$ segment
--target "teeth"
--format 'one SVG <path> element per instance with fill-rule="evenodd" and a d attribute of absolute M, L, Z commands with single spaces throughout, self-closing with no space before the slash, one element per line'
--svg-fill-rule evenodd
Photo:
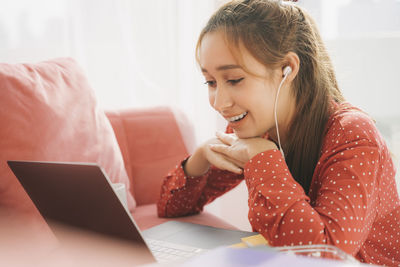
<path fill-rule="evenodd" d="M 227 119 L 230 123 L 231 122 L 237 121 L 241 119 L 245 116 L 246 116 L 248 112 L 245 112 L 241 114 Z"/>

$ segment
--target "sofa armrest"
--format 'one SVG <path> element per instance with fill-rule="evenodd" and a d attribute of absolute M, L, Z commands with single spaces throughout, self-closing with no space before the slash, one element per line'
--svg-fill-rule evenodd
<path fill-rule="evenodd" d="M 137 205 L 141 205 L 155 203 L 159 197 L 162 180 L 172 168 L 192 152 L 195 144 L 194 132 L 192 126 L 188 121 L 184 114 L 168 107 L 154 107 L 145 109 L 131 109 L 119 111 L 107 111 L 106 113 L 111 123 L 118 141 L 124 160 L 126 170 L 131 181 L 131 189 Z"/>

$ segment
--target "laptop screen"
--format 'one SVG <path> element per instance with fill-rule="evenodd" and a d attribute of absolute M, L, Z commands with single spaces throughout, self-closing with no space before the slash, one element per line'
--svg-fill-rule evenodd
<path fill-rule="evenodd" d="M 87 163 L 63 163 L 43 162 L 21 161 L 7 161 L 10 167 L 31 199 L 47 222 L 52 229 L 51 222 L 60 223 L 101 234 L 106 236 L 125 240 L 147 248 L 146 244 L 137 226 L 128 211 L 120 201 L 113 189 L 109 180 L 103 170 L 95 164 Z M 149 256 L 155 261 L 149 249 L 147 249 Z M 54 234 L 58 236 L 53 227 Z"/>

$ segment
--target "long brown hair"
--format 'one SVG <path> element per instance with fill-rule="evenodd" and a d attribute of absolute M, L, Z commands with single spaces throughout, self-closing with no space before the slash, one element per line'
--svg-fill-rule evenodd
<path fill-rule="evenodd" d="M 302 186 L 307 194 L 308 192 L 315 167 L 321 154 L 321 148 L 325 132 L 325 127 L 331 113 L 332 101 L 339 103 L 345 101 L 338 87 L 333 67 L 314 21 L 303 9 L 293 3 L 274 0 L 244 0 L 240 1 L 232 1 L 224 5 L 212 15 L 199 37 L 196 50 L 196 55 L 198 59 L 200 46 L 203 38 L 208 32 L 220 31 L 225 35 L 228 45 L 232 47 L 231 51 L 238 51 L 239 44 L 243 45 L 250 53 L 254 57 L 267 67 L 275 68 L 283 64 L 285 56 L 290 52 L 296 53 L 301 61 L 299 71 L 292 84 L 292 92 L 296 100 L 296 109 L 295 116 L 290 124 L 286 142 L 283 146 L 286 156 L 286 161 L 292 175 Z M 235 57 L 240 62 L 240 56 L 236 53 Z"/>

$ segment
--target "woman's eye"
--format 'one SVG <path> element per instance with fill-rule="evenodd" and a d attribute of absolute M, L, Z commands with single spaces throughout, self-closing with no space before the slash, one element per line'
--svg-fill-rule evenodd
<path fill-rule="evenodd" d="M 244 78 L 238 78 L 240 79 L 230 80 L 226 81 L 232 85 L 235 85 L 242 81 Z"/>
<path fill-rule="evenodd" d="M 207 81 L 203 84 L 205 84 L 211 87 L 215 87 L 216 85 L 216 81 L 213 81 L 209 80 L 211 81 Z"/>

